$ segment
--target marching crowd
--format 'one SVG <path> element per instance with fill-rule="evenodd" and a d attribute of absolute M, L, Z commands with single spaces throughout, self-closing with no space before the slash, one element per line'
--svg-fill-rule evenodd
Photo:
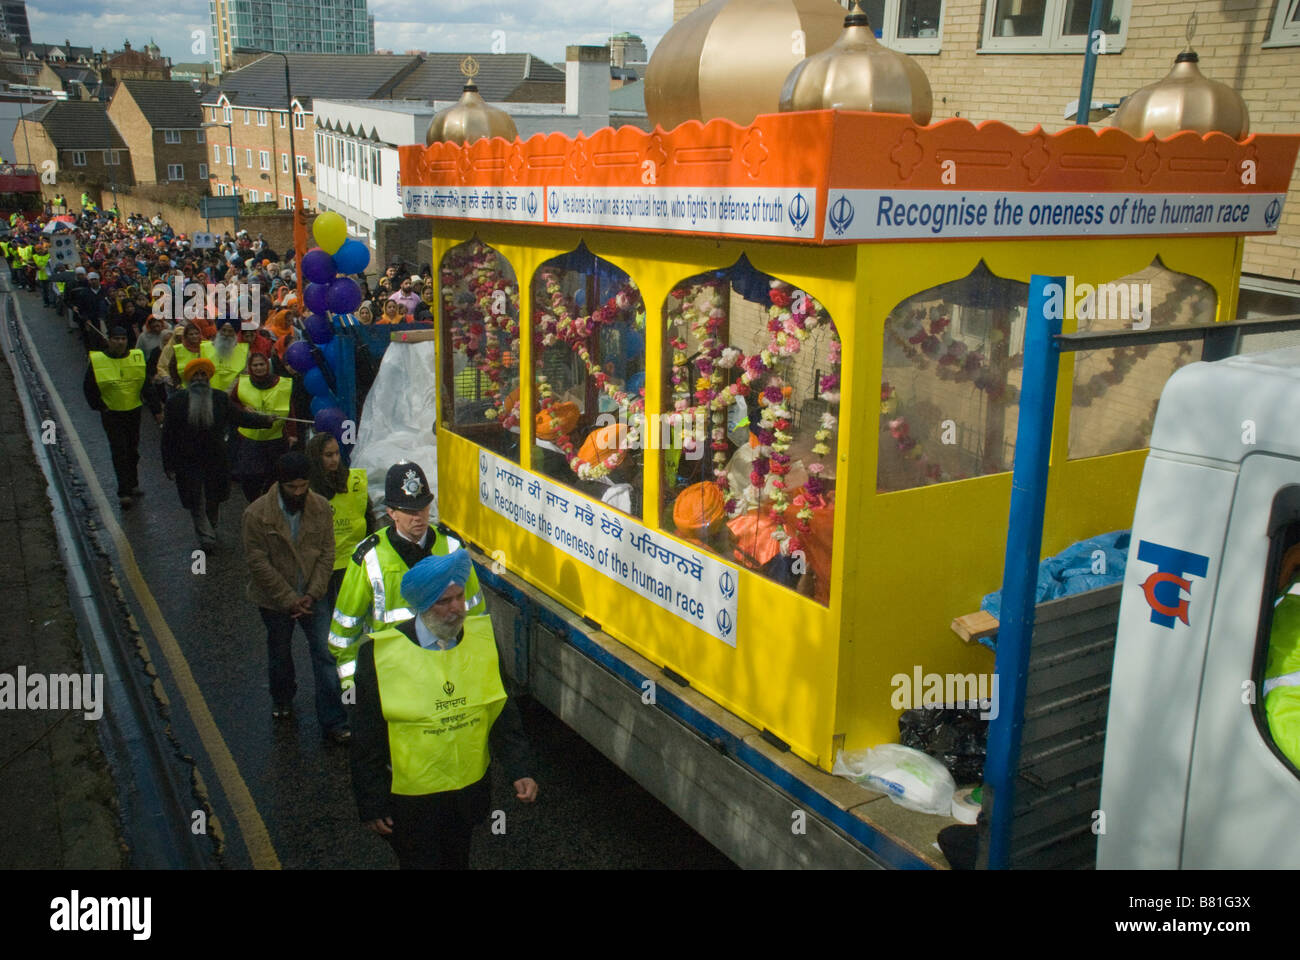
<path fill-rule="evenodd" d="M 249 595 L 266 627 L 272 719 L 292 721 L 296 685 L 291 645 L 296 626 L 305 633 L 313 667 L 317 721 L 328 742 L 352 747 L 353 784 L 361 821 L 392 844 L 402 867 L 467 867 L 470 830 L 488 814 L 488 760 L 501 759 L 521 802 L 536 799 L 527 740 L 500 673 L 490 618 L 469 555 L 449 533 L 429 523 L 432 494 L 421 466 L 402 460 L 386 473 L 383 527 L 370 507 L 366 471 L 348 467 L 336 435 L 311 431 L 311 398 L 285 357 L 289 346 L 305 337 L 292 250 L 277 252 L 260 236 L 227 233 L 205 250 L 161 219 L 99 211 L 84 196 L 79 216 L 58 212 L 66 202 L 31 220 L 15 215 L 0 243 L 13 287 L 41 293 L 41 303 L 82 339 L 89 357 L 82 385 L 87 403 L 98 412 L 110 449 L 120 509 L 128 511 L 143 494 L 138 475 L 141 415 L 147 409 L 161 427 L 161 464 L 192 521 L 201 549 L 216 550 L 221 506 L 237 482 L 245 499 L 241 543 L 249 575 Z M 364 301 L 347 323 L 433 321 L 434 287 L 394 263 L 373 284 L 360 277 Z M 375 375 L 367 351 L 358 349 L 358 387 Z M 459 696 L 432 704 L 453 686 Z M 187 306 L 197 284 L 196 310 Z"/>

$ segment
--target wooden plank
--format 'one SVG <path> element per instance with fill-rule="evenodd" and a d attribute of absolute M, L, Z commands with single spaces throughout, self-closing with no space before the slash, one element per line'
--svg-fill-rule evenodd
<path fill-rule="evenodd" d="M 977 612 L 957 617 L 952 621 L 951 629 L 967 643 L 996 635 L 999 628 L 999 621 L 985 611 Z"/>

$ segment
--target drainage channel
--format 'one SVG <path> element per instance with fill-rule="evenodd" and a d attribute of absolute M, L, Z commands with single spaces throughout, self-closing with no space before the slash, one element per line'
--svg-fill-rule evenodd
<path fill-rule="evenodd" d="M 46 424 L 54 423 L 57 438 L 64 430 L 51 396 L 52 385 L 45 382 L 32 360 L 33 348 L 21 324 L 14 294 L 5 290 L 0 342 L 22 388 L 19 393 L 34 450 L 46 477 L 62 562 L 67 570 L 70 603 L 78 624 L 86 670 L 105 675 L 104 713 L 98 724 L 99 738 L 113 775 L 131 867 L 141 869 L 220 867 L 220 854 L 214 836 L 211 843 L 196 843 L 190 829 L 194 810 L 203 810 L 210 819 L 209 803 L 195 792 L 196 766 L 175 740 L 166 717 L 167 708 L 155 692 L 158 679 L 114 578 L 106 544 L 100 544 L 90 499 L 78 481 L 70 453 L 61 441 L 48 444 L 36 441 Z"/>

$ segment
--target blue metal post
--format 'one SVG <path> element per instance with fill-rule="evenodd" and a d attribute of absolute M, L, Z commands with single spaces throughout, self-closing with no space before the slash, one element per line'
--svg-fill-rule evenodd
<path fill-rule="evenodd" d="M 1000 701 L 990 725 L 984 781 L 993 801 L 988 861 L 990 869 L 1006 869 L 1009 864 L 1010 844 L 1028 668 L 1035 613 L 1036 586 L 1041 545 L 1060 350 L 1054 338 L 1061 332 L 1061 317 L 1048 318 L 1046 308 L 1053 284 L 1060 299 L 1064 296 L 1065 279 L 1033 275 L 1030 282 L 1008 530 L 1002 585 L 1001 615 L 995 664 Z"/>
<path fill-rule="evenodd" d="M 1089 122 L 1097 56 L 1094 46 L 1095 42 L 1094 37 L 1100 27 L 1102 0 L 1092 0 L 1088 30 L 1085 39 L 1085 59 L 1078 105 L 1076 113 L 1076 123 L 1088 126 Z"/>

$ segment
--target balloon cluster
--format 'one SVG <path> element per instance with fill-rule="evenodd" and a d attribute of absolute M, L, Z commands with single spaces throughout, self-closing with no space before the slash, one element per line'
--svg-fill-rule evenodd
<path fill-rule="evenodd" d="M 343 445 L 342 433 L 346 417 L 334 392 L 337 381 L 339 350 L 327 313 L 346 314 L 355 311 L 362 301 L 362 294 L 356 282 L 346 275 L 362 272 L 369 263 L 370 255 L 367 245 L 357 239 L 348 239 L 345 220 L 337 213 L 326 212 L 318 215 L 313 224 L 313 235 L 319 246 L 307 252 L 302 259 L 302 274 L 308 283 L 304 291 L 304 304 L 313 313 L 303 322 L 308 339 L 290 345 L 285 354 L 286 363 L 303 376 L 304 385 L 312 397 L 311 406 L 315 431 L 330 433 Z"/>

